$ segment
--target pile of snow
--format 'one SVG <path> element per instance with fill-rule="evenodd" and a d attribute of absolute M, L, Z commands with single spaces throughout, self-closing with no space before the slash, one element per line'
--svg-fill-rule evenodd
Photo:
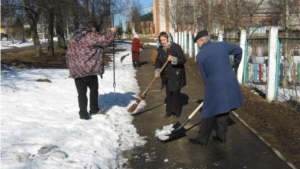
<path fill-rule="evenodd" d="M 127 160 L 122 155 L 122 151 L 131 149 L 136 146 L 140 146 L 146 144 L 144 138 L 138 135 L 136 129 L 132 124 L 133 116 L 127 112 L 128 107 L 135 102 L 140 92 L 137 81 L 134 77 L 136 71 L 132 66 L 131 59 L 131 55 L 127 56 L 121 64 L 120 60 L 121 56 L 130 53 L 131 44 L 126 44 L 122 45 L 118 44 L 119 47 L 127 49 L 127 51 L 119 53 L 115 55 L 115 70 L 116 88 L 113 87 L 113 66 L 111 64 L 106 67 L 103 79 L 99 79 L 99 107 L 106 109 L 105 113 L 92 116 L 92 120 L 83 120 L 79 119 L 78 109 L 77 93 L 74 81 L 69 75 L 69 69 L 24 69 L 26 70 L 6 69 L 1 71 L 1 168 L 37 168 L 41 169 L 62 168 L 96 168 L 107 169 L 120 168 Z M 48 79 L 48 82 L 38 82 L 37 79 Z M 145 103 L 141 102 L 137 110 L 144 107 Z"/>

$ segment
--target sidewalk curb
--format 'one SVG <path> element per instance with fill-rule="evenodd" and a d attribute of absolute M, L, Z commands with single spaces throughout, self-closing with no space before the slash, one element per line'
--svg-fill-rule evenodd
<path fill-rule="evenodd" d="M 284 156 L 275 148 L 269 143 L 255 130 L 250 126 L 242 119 L 239 116 L 236 112 L 232 111 L 232 112 L 236 118 L 240 120 L 240 122 L 241 122 L 249 129 L 263 142 L 272 150 L 275 154 L 289 166 L 293 169 L 297 169 L 297 167 L 292 164 L 293 163 L 288 162 Z"/>

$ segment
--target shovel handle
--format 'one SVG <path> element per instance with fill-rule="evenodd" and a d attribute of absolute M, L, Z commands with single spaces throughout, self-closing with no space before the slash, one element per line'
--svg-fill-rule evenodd
<path fill-rule="evenodd" d="M 144 96 L 147 92 L 148 90 L 154 82 L 155 81 L 157 77 L 154 77 L 154 78 L 150 83 L 142 94 Z M 161 73 L 168 63 L 170 61 L 167 60 L 161 68 L 159 72 L 160 73 Z"/>
<path fill-rule="evenodd" d="M 203 106 L 203 102 L 201 102 L 201 103 L 192 113 L 188 118 L 189 119 L 191 119 L 194 115 L 195 114 L 197 113 L 199 109 Z"/>

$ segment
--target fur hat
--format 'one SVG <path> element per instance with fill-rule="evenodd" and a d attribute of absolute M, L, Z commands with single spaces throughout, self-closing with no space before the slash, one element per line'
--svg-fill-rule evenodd
<path fill-rule="evenodd" d="M 137 39 L 139 38 L 138 34 L 134 34 L 134 38 L 138 38 Z"/>
<path fill-rule="evenodd" d="M 205 36 L 209 36 L 208 31 L 207 30 L 203 30 L 199 32 L 198 32 L 195 38 L 194 39 L 194 43 L 196 43 L 198 39 L 199 39 Z"/>

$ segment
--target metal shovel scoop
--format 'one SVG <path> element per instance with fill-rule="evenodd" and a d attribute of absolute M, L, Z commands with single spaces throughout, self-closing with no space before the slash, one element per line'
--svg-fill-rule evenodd
<path fill-rule="evenodd" d="M 164 126 L 162 130 L 157 129 L 155 132 L 155 136 L 159 138 L 160 140 L 165 141 L 173 139 L 180 136 L 186 132 L 187 131 L 184 127 L 184 126 L 196 113 L 202 107 L 203 103 L 203 101 L 192 113 L 182 124 L 179 122 L 177 122 L 171 125 L 165 126 Z"/>

